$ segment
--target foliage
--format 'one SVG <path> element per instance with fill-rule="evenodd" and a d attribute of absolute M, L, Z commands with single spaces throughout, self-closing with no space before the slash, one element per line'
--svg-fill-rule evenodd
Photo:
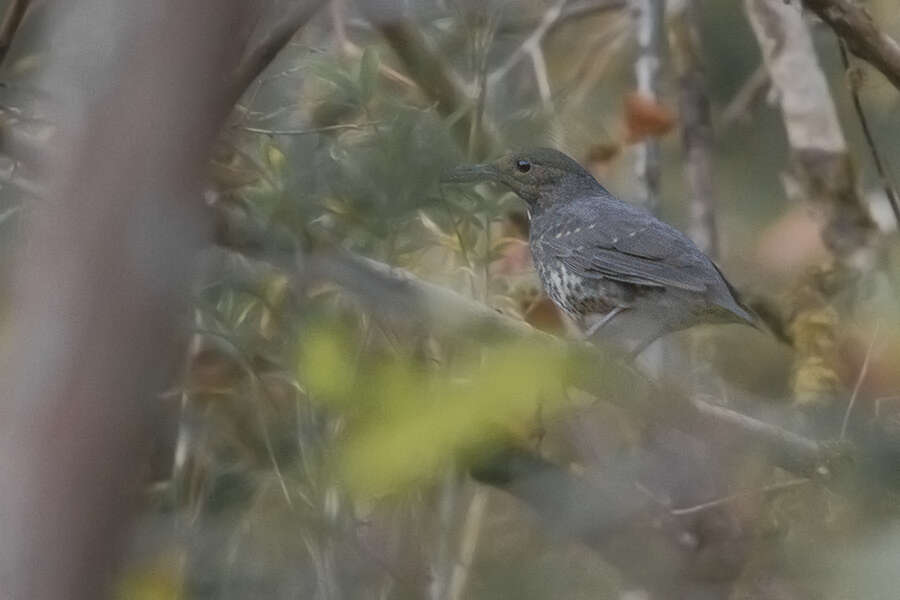
<path fill-rule="evenodd" d="M 619 598 L 637 588 L 653 597 L 790 598 L 892 597 L 893 568 L 884 557 L 896 554 L 898 399 L 898 247 L 896 233 L 884 233 L 846 269 L 820 241 L 818 222 L 788 202 L 794 186 L 780 117 L 755 94 L 738 110 L 732 104 L 759 61 L 755 41 L 738 6 L 705 2 L 698 18 L 715 144 L 711 158 L 723 270 L 765 310 L 788 343 L 745 330 L 690 331 L 666 341 L 642 386 L 630 366 L 535 336 L 491 336 L 481 321 L 439 328 L 445 306 L 415 310 L 421 292 L 413 284 L 384 294 L 375 283 L 343 287 L 334 272 L 309 274 L 304 269 L 321 256 L 364 256 L 450 290 L 473 305 L 566 339 L 575 329 L 542 292 L 529 260 L 525 206 L 499 189 L 441 184 L 448 167 L 482 158 L 478 139 L 490 139 L 500 149 L 547 144 L 565 148 L 622 198 L 644 195 L 634 169 L 648 143 L 662 150 L 662 217 L 685 229 L 694 224 L 696 190 L 684 183 L 681 169 L 696 157 L 682 148 L 685 107 L 671 58 L 664 57 L 659 99 L 634 92 L 635 27 L 626 5 L 571 2 L 408 2 L 404 23 L 425 40 L 416 57 L 429 69 L 418 77 L 401 50 L 417 42 L 350 3 L 334 2 L 330 18 L 300 34 L 245 94 L 227 122 L 210 163 L 210 204 L 262 230 L 250 248 L 233 248 L 195 281 L 189 355 L 181 379 L 160 398 L 174 433 L 162 443 L 165 467 L 147 477 L 148 500 L 115 596 L 122 598 Z M 745 414 L 816 440 L 853 465 L 848 476 L 794 471 L 772 448 L 758 448 L 715 419 L 677 415 L 697 402 Z M 863 85 L 888 156 L 900 149 L 896 91 L 877 82 Z M 845 75 L 824 34 L 815 34 L 846 131 L 856 118 L 840 87 Z M 848 133 L 862 183 L 872 188 L 864 143 Z M 465 100 L 443 97 L 422 79 L 443 74 Z M 25 205 L 3 197 L 0 229 L 6 230 Z"/>

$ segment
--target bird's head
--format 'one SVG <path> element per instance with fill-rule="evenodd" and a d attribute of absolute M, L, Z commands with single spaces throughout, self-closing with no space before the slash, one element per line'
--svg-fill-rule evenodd
<path fill-rule="evenodd" d="M 591 174 L 576 161 L 562 152 L 548 148 L 536 148 L 507 154 L 493 162 L 459 167 L 450 172 L 442 180 L 446 182 L 467 182 L 492 181 L 504 185 L 528 203 L 532 215 L 540 212 L 557 203 L 564 202 L 585 194 L 607 193 Z"/>

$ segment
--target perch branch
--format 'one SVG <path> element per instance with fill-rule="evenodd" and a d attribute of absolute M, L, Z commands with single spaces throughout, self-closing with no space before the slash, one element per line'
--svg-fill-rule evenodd
<path fill-rule="evenodd" d="M 216 242 L 237 250 L 249 249 L 251 253 L 295 275 L 298 288 L 316 281 L 332 281 L 362 301 L 370 311 L 420 320 L 439 333 L 456 336 L 478 335 L 483 338 L 508 339 L 527 338 L 534 339 L 563 351 L 572 352 L 575 363 L 595 368 L 575 369 L 571 384 L 590 390 L 628 389 L 634 394 L 603 394 L 607 399 L 633 415 L 663 423 L 689 433 L 703 430 L 711 424 L 729 431 L 765 453 L 777 464 L 805 476 L 815 474 L 829 462 L 829 455 L 818 443 L 776 426 L 726 408 L 693 399 L 668 385 L 664 390 L 632 367 L 620 362 L 615 354 L 593 345 L 567 342 L 447 288 L 421 279 L 407 271 L 337 249 L 291 258 L 290 247 L 274 248 L 264 242 L 268 234 L 264 227 L 246 220 L 241 215 L 222 212 Z M 653 390 L 649 400 L 638 400 L 639 390 Z M 611 368 L 597 368 L 606 364 Z"/>

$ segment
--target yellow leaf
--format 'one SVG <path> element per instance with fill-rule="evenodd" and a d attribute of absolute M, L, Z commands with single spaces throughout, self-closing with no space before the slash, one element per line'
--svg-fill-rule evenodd
<path fill-rule="evenodd" d="M 340 405 L 347 402 L 353 386 L 353 381 L 350 349 L 343 344 L 333 332 L 314 331 L 304 340 L 299 369 L 302 374 L 308 390 L 315 399 Z"/>
<path fill-rule="evenodd" d="M 286 162 L 286 158 L 282 151 L 276 145 L 268 144 L 265 149 L 265 154 L 268 165 L 274 172 L 281 173 Z"/>
<path fill-rule="evenodd" d="M 540 401 L 544 415 L 560 406 L 563 395 L 558 383 L 564 365 L 561 357 L 533 344 L 518 342 L 497 347 L 472 360 L 451 378 L 446 375 L 429 377 L 419 376 L 396 364 L 378 374 L 366 388 L 366 393 L 378 399 L 381 409 L 366 416 L 352 428 L 339 460 L 341 473 L 349 487 L 362 497 L 375 497 L 427 481 L 461 453 L 482 452 L 499 439 L 505 439 L 522 431 L 524 423 L 533 419 Z"/>

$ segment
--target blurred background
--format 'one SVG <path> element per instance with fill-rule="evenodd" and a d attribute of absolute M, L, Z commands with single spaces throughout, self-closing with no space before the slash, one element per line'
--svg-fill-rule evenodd
<path fill-rule="evenodd" d="M 796 3 L 779 0 L 281 0 L 221 3 L 6 0 L 0 3 L 0 225 L 5 389 L 0 428 L 0 597 L 162 599 L 627 598 L 894 599 L 900 540 L 900 249 L 892 178 L 900 161 L 900 18 L 893 1 Z M 664 338 L 635 366 L 608 349 L 576 343 L 576 329 L 544 295 L 531 263 L 525 205 L 499 187 L 439 184 L 447 169 L 532 146 L 553 146 L 573 156 L 619 197 L 641 205 L 695 238 L 761 316 L 770 332 L 735 326 L 700 327 Z"/>

